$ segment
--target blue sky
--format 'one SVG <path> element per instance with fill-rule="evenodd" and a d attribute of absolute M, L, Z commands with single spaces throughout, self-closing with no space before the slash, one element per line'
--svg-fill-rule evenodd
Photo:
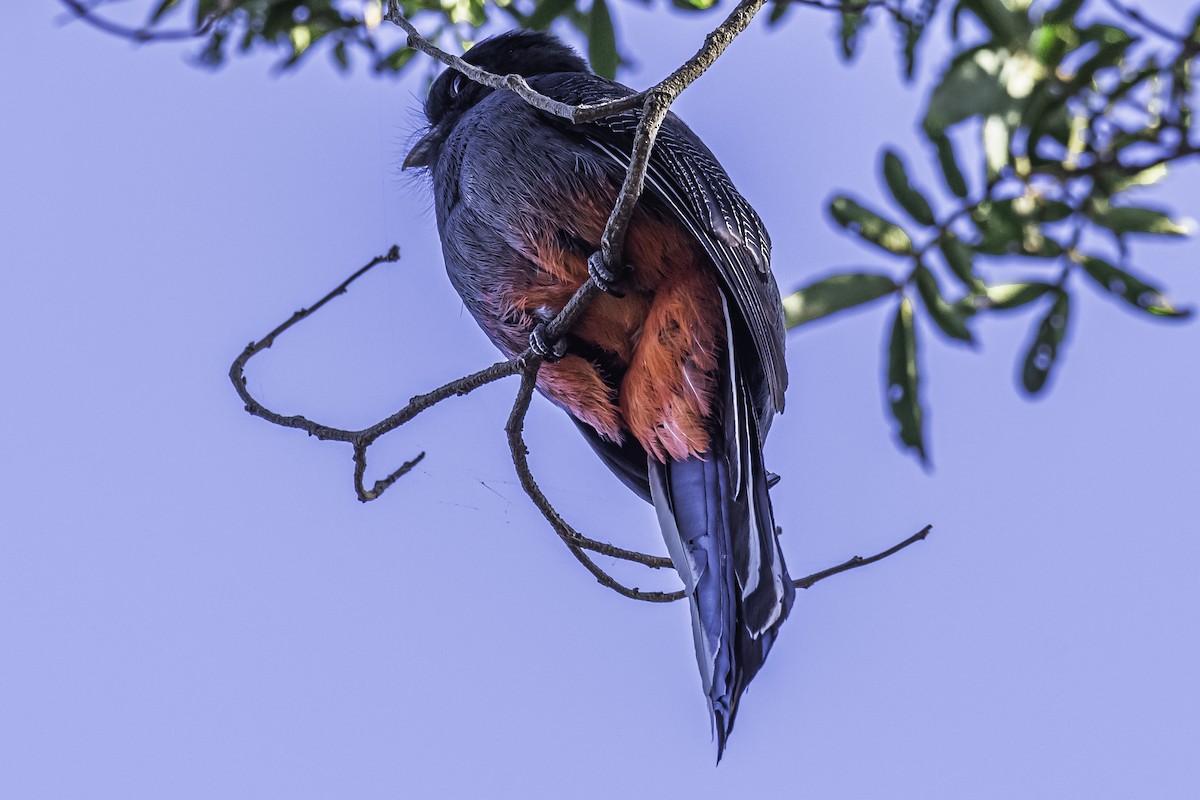
<path fill-rule="evenodd" d="M 251 389 L 272 407 L 350 427 L 374 422 L 419 392 L 495 360 L 445 279 L 427 192 L 397 170 L 416 119 L 420 81 L 337 76 L 322 58 L 280 79 L 257 57 L 212 74 L 189 67 L 179 46 L 136 48 L 78 25 L 60 26 L 57 3 L 22 3 L 0 33 L 3 300 L 0 321 L 4 445 L 0 464 L 0 793 L 6 797 L 526 797 L 536 789 L 566 796 L 1066 797 L 1194 797 L 1200 777 L 1200 649 L 1196 643 L 1200 353 L 1197 323 L 1153 324 L 1084 288 L 1060 370 L 1046 399 L 1028 403 L 1015 390 L 1015 368 L 1037 313 L 982 321 L 979 353 L 946 345 L 921 328 L 934 472 L 928 475 L 893 447 L 880 393 L 879 352 L 890 318 L 882 307 L 810 327 L 789 338 L 790 399 L 768 442 L 768 465 L 784 479 L 773 495 L 792 571 L 801 574 L 886 547 L 931 522 L 934 536 L 901 555 L 804 591 L 768 663 L 747 695 L 725 761 L 716 770 L 685 606 L 636 605 L 601 589 L 579 568 L 523 497 L 507 458 L 501 426 L 516 385 L 508 381 L 446 404 L 380 444 L 371 464 L 380 471 L 426 449 L 427 460 L 379 501 L 362 506 L 352 496 L 350 451 L 246 416 L 224 375 L 239 350 L 394 242 L 404 253 L 250 365 Z M 885 143 L 902 148 L 924 186 L 936 183 L 914 132 L 923 97 L 896 81 L 892 39 L 876 30 L 855 68 L 836 61 L 825 15 L 798 12 L 779 32 L 752 31 L 676 105 L 760 211 L 775 239 L 775 270 L 785 290 L 838 267 L 875 265 L 872 254 L 830 229 L 822 209 L 836 187 L 882 205 L 875 173 Z M 559 509 L 588 533 L 629 546 L 661 549 L 652 510 L 609 477 L 557 411 L 539 400 L 529 418 L 533 465 Z M 622 77 L 643 86 L 693 51 L 711 20 L 668 17 L 622 3 L 617 20 L 640 69 Z M 1138 243 L 1133 261 L 1185 303 L 1200 303 L 1199 245 Z M 1178 171 L 1154 197 L 1196 217 L 1194 167 Z M 1183 19 L 1186 4 L 1146 4 L 1164 19 Z M 633 575 L 638 583 L 672 588 L 670 575 Z"/>

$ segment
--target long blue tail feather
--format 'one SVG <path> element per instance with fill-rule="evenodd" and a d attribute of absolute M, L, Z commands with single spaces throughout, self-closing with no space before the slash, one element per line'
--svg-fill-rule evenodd
<path fill-rule="evenodd" d="M 734 723 L 741 695 L 763 664 L 794 599 L 794 589 L 778 544 L 758 429 L 743 387 L 727 386 L 727 407 L 744 413 L 725 413 L 725 436 L 713 437 L 713 447 L 704 456 L 662 463 L 651 458 L 647 460 L 651 493 L 670 556 L 684 583 L 691 607 L 696 655 L 715 730 L 720 761 Z"/>

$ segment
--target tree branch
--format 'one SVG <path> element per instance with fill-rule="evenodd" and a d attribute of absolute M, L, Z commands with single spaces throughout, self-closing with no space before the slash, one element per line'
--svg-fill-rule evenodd
<path fill-rule="evenodd" d="M 841 564 L 794 581 L 796 588 L 807 589 L 820 581 L 838 574 L 874 563 L 890 556 L 904 549 L 917 542 L 925 539 L 932 530 L 932 525 L 926 525 L 923 529 L 896 545 L 875 555 L 865 558 L 856 556 Z"/>
<path fill-rule="evenodd" d="M 135 28 L 118 24 L 96 15 L 93 8 L 78 0 L 60 0 L 72 13 L 74 17 L 108 34 L 140 43 L 155 41 L 176 41 L 197 38 L 208 33 L 221 14 L 215 13 L 210 15 L 196 28 L 188 30 L 156 30 L 146 26 Z"/>

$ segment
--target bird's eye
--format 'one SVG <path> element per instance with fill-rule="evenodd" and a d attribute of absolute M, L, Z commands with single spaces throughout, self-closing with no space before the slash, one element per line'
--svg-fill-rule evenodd
<path fill-rule="evenodd" d="M 451 85 L 451 96 L 458 96 L 465 88 L 468 80 L 460 73 L 453 78 Z"/>

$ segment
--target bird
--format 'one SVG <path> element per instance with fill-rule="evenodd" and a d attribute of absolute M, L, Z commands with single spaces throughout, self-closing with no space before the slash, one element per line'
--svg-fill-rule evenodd
<path fill-rule="evenodd" d="M 795 589 L 784 562 L 768 490 L 778 478 L 766 470 L 762 448 L 775 413 L 783 411 L 787 383 L 782 306 L 770 265 L 770 239 L 762 221 L 705 144 L 673 112 L 666 117 L 649 160 L 644 191 L 629 224 L 621 270 L 608 269 L 598 255 L 603 231 L 627 170 L 640 112 L 632 110 L 579 125 L 533 108 L 512 91 L 490 89 L 449 68 L 433 82 L 423 108 L 429 124 L 405 157 L 403 169 L 428 170 L 447 274 L 467 309 L 494 344 L 510 359 L 532 346 L 546 359 L 537 376 L 537 390 L 569 415 L 597 455 L 628 488 L 654 506 L 667 550 L 689 598 L 695 653 L 721 762 L 743 692 L 762 666 L 794 601 Z M 574 50 L 547 32 L 515 30 L 482 40 L 465 52 L 465 61 L 497 75 L 518 74 L 542 94 L 568 104 L 592 104 L 629 96 L 634 90 L 595 74 Z M 545 326 L 590 276 L 602 289 L 559 342 L 544 342 Z"/>

